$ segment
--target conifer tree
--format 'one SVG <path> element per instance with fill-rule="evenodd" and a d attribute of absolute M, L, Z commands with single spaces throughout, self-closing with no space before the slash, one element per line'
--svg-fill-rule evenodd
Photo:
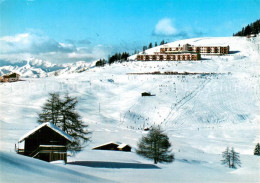
<path fill-rule="evenodd" d="M 146 49 L 147 51 L 147 46 L 143 46 L 143 55 L 145 52 Z"/>
<path fill-rule="evenodd" d="M 237 168 L 237 166 L 241 166 L 240 157 L 239 158 L 239 153 L 235 152 L 234 148 L 232 146 L 232 148 L 230 151 L 228 146 L 224 152 L 222 152 L 222 157 L 224 158 L 220 161 L 222 161 L 222 164 L 226 165 L 230 168 Z"/>
<path fill-rule="evenodd" d="M 155 47 L 159 46 L 158 45 L 156 41 L 155 43 Z"/>
<path fill-rule="evenodd" d="M 160 44 L 160 45 L 164 45 L 165 43 L 165 41 L 163 39 Z"/>
<path fill-rule="evenodd" d="M 50 122 L 54 124 L 55 125 L 57 125 L 59 116 L 60 115 L 59 110 L 61 106 L 61 102 L 59 93 L 49 93 L 49 97 L 42 107 L 42 113 L 38 114 L 38 121 L 39 123 Z"/>
<path fill-rule="evenodd" d="M 222 161 L 222 164 L 227 165 L 229 168 L 231 165 L 231 157 L 229 148 L 228 146 L 224 152 L 222 152 L 222 158 L 224 158 L 220 161 Z"/>
<path fill-rule="evenodd" d="M 78 113 L 75 108 L 77 103 L 78 103 L 77 99 L 66 94 L 64 99 L 62 102 L 62 106 L 61 111 L 62 117 L 60 121 L 61 126 L 62 130 L 69 134 L 73 138 L 73 142 L 70 144 L 69 149 L 70 151 L 75 152 L 81 151 L 84 146 L 89 139 L 87 135 L 91 133 L 87 130 L 88 125 L 85 125 L 81 119 L 81 117 Z"/>
<path fill-rule="evenodd" d="M 247 25 L 245 28 L 244 35 L 248 35 L 251 34 L 251 30 L 252 32 L 250 25 Z"/>
<path fill-rule="evenodd" d="M 144 157 L 148 159 L 152 159 L 154 160 L 154 164 L 156 164 L 159 162 L 165 162 L 169 163 L 173 161 L 174 159 L 174 154 L 170 151 L 171 144 L 168 137 L 165 133 L 163 133 L 161 129 L 156 127 L 153 127 L 149 132 L 147 135 L 142 137 L 138 144 L 138 149 L 136 150 L 137 154 Z"/>
<path fill-rule="evenodd" d="M 256 155 L 260 156 L 260 144 L 258 143 L 257 143 L 254 150 L 254 155 Z"/>
<path fill-rule="evenodd" d="M 152 48 L 153 47 L 151 42 L 148 47 L 148 48 Z"/>
<path fill-rule="evenodd" d="M 95 65 L 98 67 L 102 67 L 105 66 L 106 62 L 105 59 L 99 59 L 101 60 L 97 61 Z"/>
<path fill-rule="evenodd" d="M 89 136 L 90 132 L 87 130 L 88 126 L 89 125 L 85 125 L 83 121 L 82 122 L 81 117 L 76 110 L 76 106 L 78 102 L 76 98 L 72 97 L 70 97 L 67 93 L 63 99 L 61 99 L 59 94 L 57 93 L 49 93 L 50 97 L 47 101 L 42 108 L 43 109 L 42 113 L 39 114 L 38 122 L 40 123 L 47 122 L 51 122 L 58 127 L 68 134 L 73 138 L 73 142 L 67 146 L 68 150 L 72 152 L 74 154 L 80 151 L 84 148 L 86 144 L 89 140 L 88 134 Z"/>
<path fill-rule="evenodd" d="M 237 166 L 241 166 L 240 158 L 239 153 L 235 152 L 234 148 L 232 147 L 230 154 L 231 156 L 231 166 L 229 167 L 233 168 L 237 168 Z"/>

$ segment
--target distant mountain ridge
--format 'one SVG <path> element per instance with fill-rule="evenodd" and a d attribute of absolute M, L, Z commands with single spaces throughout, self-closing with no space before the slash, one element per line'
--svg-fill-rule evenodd
<path fill-rule="evenodd" d="M 86 70 L 92 66 L 92 63 L 88 62 L 80 61 L 74 63 L 58 64 L 54 64 L 50 62 L 37 59 L 31 59 L 29 60 L 25 60 L 18 62 L 13 62 L 2 60 L 0 60 L 0 76 L 11 72 L 15 72 L 20 73 L 21 77 L 28 78 L 32 77 L 33 78 L 47 77 L 60 75 L 65 74 L 81 72 L 85 70 Z"/>

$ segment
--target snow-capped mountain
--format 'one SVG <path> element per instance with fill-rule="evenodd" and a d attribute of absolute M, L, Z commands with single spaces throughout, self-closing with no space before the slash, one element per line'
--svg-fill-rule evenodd
<path fill-rule="evenodd" d="M 8 61 L 0 60 L 0 76 L 11 72 L 15 72 L 21 75 L 22 78 L 35 78 L 44 77 L 55 76 L 65 74 L 80 72 L 84 71 L 90 68 L 93 63 L 86 62 L 82 61 L 79 61 L 75 63 L 59 64 L 54 64 L 50 62 L 37 59 L 29 59 L 29 60 L 17 62 L 12 62 Z"/>

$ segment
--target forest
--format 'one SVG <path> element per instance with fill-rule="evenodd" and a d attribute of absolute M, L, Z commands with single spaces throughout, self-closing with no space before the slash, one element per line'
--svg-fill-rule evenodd
<path fill-rule="evenodd" d="M 232 35 L 235 36 L 246 36 L 252 34 L 256 34 L 260 33 L 260 19 L 252 23 L 247 25 L 248 26 L 243 27 L 242 30 Z"/>

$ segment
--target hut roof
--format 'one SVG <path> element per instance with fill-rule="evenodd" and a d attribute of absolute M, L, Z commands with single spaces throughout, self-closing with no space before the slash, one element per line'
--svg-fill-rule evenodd
<path fill-rule="evenodd" d="M 114 142 L 112 141 L 107 143 L 91 148 L 94 149 L 98 148 L 111 144 L 113 144 L 119 146 L 116 148 L 123 148 L 127 146 L 132 147 L 127 144 L 119 142 Z"/>
<path fill-rule="evenodd" d="M 16 73 L 12 73 L 8 75 L 10 76 L 8 77 L 15 77 L 20 76 L 20 75 Z"/>
<path fill-rule="evenodd" d="M 114 142 L 110 141 L 112 142 L 110 142 L 100 145 L 97 146 L 92 148 L 93 149 L 94 149 L 105 146 L 110 144 L 114 144 L 118 146 L 119 146 L 120 143 Z"/>
<path fill-rule="evenodd" d="M 132 147 L 127 144 L 123 143 L 119 145 L 118 148 L 123 148 L 127 146 Z"/>
<path fill-rule="evenodd" d="M 40 129 L 45 126 L 49 127 L 51 129 L 59 134 L 71 142 L 73 141 L 72 137 L 53 124 L 49 122 L 45 122 L 47 123 L 44 123 L 40 125 L 34 129 L 30 131 L 26 134 L 20 138 L 18 142 L 21 142 L 26 138 L 33 134 Z"/>

